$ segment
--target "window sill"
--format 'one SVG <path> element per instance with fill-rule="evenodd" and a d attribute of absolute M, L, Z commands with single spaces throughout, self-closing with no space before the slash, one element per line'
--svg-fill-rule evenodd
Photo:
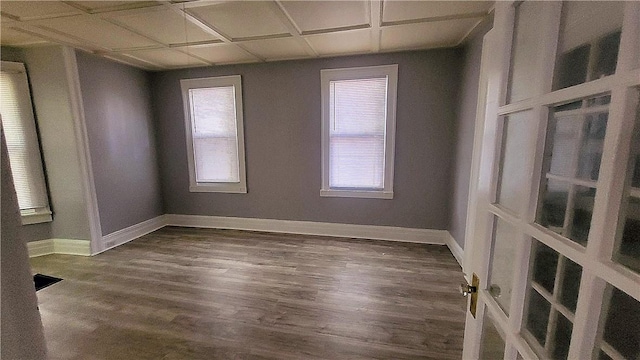
<path fill-rule="evenodd" d="M 362 198 L 385 199 L 393 199 L 393 191 L 385 191 L 363 190 L 347 190 L 325 189 L 320 189 L 320 197 L 339 197 Z"/>
<path fill-rule="evenodd" d="M 52 215 L 51 211 L 47 210 L 33 211 L 25 210 L 21 210 L 21 219 L 22 225 L 28 225 L 48 222 L 52 222 Z"/>
<path fill-rule="evenodd" d="M 207 184 L 189 185 L 189 192 L 199 193 L 208 192 L 231 193 L 236 193 L 240 194 L 243 193 L 247 193 L 247 189 L 244 184 L 234 183 L 218 183 L 220 184 L 212 183 Z"/>

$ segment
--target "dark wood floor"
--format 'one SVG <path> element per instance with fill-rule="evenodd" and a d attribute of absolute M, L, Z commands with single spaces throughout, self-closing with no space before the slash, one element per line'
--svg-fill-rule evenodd
<path fill-rule="evenodd" d="M 65 279 L 37 293 L 51 359 L 396 359 L 460 359 L 462 351 L 465 300 L 456 290 L 463 279 L 460 268 L 446 246 L 223 230 L 174 228 L 168 227 L 94 257 L 51 255 L 31 259 L 33 271 Z"/>

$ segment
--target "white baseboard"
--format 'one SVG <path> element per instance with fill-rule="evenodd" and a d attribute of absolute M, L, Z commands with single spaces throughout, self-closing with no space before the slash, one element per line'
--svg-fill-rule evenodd
<path fill-rule="evenodd" d="M 46 239 L 42 240 L 29 242 L 28 241 L 27 246 L 29 257 L 35 257 L 47 255 L 55 253 L 54 243 L 54 239 Z"/>
<path fill-rule="evenodd" d="M 447 233 L 445 239 L 445 243 L 457 261 L 462 268 L 463 266 L 463 262 L 464 254 L 463 249 L 456 241 L 451 234 L 447 231 Z"/>
<path fill-rule="evenodd" d="M 52 254 L 63 254 L 87 256 L 91 256 L 90 245 L 90 240 L 66 239 L 53 238 L 51 239 L 42 240 L 27 243 L 27 246 L 29 257 L 34 257 Z"/>
<path fill-rule="evenodd" d="M 165 219 L 166 225 L 174 226 L 229 229 L 313 235 L 382 240 L 444 245 L 448 234 L 446 230 L 421 229 L 384 226 L 345 224 L 318 222 L 283 220 L 248 218 L 190 215 L 166 214 Z"/>
<path fill-rule="evenodd" d="M 105 251 L 128 242 L 164 227 L 166 223 L 165 220 L 165 215 L 161 215 L 156 217 L 131 226 L 114 232 L 110 234 L 102 236 L 102 249 L 94 255 Z"/>

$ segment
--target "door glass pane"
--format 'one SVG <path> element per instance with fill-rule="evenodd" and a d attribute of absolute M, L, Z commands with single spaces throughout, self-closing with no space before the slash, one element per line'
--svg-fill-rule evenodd
<path fill-rule="evenodd" d="M 624 1 L 568 1 L 563 3 L 561 26 L 554 82 L 554 90 L 576 85 L 610 75 L 615 72 L 618 54 L 623 15 Z"/>
<path fill-rule="evenodd" d="M 546 335 L 551 307 L 550 303 L 546 300 L 535 290 L 531 289 L 530 294 L 528 308 L 528 313 L 526 325 L 527 328 L 538 342 L 540 345 L 544 346 L 546 339 Z"/>
<path fill-rule="evenodd" d="M 570 310 L 575 313 L 576 308 L 581 277 L 582 273 L 582 269 L 579 265 L 564 257 L 564 274 L 562 283 L 562 287 L 560 295 L 560 302 Z"/>
<path fill-rule="evenodd" d="M 587 242 L 600 167 L 608 117 L 609 95 L 575 101 L 554 107 L 550 113 L 546 139 L 543 170 L 544 174 L 537 217 L 538 223 L 584 246 Z"/>
<path fill-rule="evenodd" d="M 609 285 L 606 294 L 609 294 L 603 303 L 603 317 L 600 324 L 603 336 L 595 350 L 599 353 L 599 359 L 640 359 L 640 302 L 616 288 Z"/>
<path fill-rule="evenodd" d="M 542 243 L 536 242 L 534 256 L 534 264 L 532 278 L 533 281 L 543 287 L 550 294 L 554 293 L 553 292 L 559 256 L 557 252 Z"/>
<path fill-rule="evenodd" d="M 576 307 L 582 270 L 580 266 L 539 241 L 534 241 L 532 254 L 533 264 L 529 294 L 525 338 L 542 358 L 567 359 L 573 325 L 572 324 Z"/>
<path fill-rule="evenodd" d="M 619 217 L 621 223 L 619 227 L 616 245 L 613 256 L 613 260 L 639 273 L 640 273 L 640 103 L 636 112 L 636 123 L 631 145 L 630 158 L 627 171 L 627 184 Z"/>
<path fill-rule="evenodd" d="M 491 360 L 502 359 L 504 358 L 505 342 L 495 326 L 490 315 L 488 315 L 488 310 L 485 310 L 485 314 L 483 323 L 482 338 L 480 354 L 480 360 Z"/>
<path fill-rule="evenodd" d="M 520 4 L 516 10 L 515 26 L 513 38 L 512 55 L 507 101 L 510 103 L 529 98 L 533 95 L 533 90 L 535 89 L 532 85 L 539 61 L 538 57 L 541 37 L 539 30 L 540 23 L 542 19 L 544 3 L 540 2 L 529 1 Z"/>
<path fill-rule="evenodd" d="M 507 116 L 504 121 L 503 133 L 502 154 L 497 195 L 497 202 L 520 216 L 522 212 L 523 206 L 528 200 L 530 175 L 530 165 L 534 155 L 534 145 L 536 128 L 536 123 L 532 117 L 532 111 L 525 111 Z"/>
<path fill-rule="evenodd" d="M 492 254 L 489 285 L 488 289 L 490 293 L 506 314 L 509 315 L 509 307 L 512 290 L 513 262 L 513 258 L 518 238 L 518 234 L 515 228 L 514 228 L 504 221 L 496 217 L 493 239 Z"/>

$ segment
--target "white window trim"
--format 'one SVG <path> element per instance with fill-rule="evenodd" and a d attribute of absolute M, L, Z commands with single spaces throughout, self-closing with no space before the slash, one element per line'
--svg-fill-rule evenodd
<path fill-rule="evenodd" d="M 188 152 L 189 182 L 189 192 L 212 192 L 235 193 L 247 193 L 246 178 L 243 113 L 241 75 L 227 76 L 192 79 L 183 79 L 180 81 L 183 99 L 187 148 Z M 234 86 L 234 94 L 235 98 L 238 152 L 239 182 L 235 183 L 227 182 L 197 182 L 196 178 L 192 126 L 189 97 L 189 90 L 199 88 L 223 87 L 224 86 Z"/>
<path fill-rule="evenodd" d="M 322 124 L 321 128 L 322 160 L 322 187 L 320 191 L 320 197 L 341 197 L 364 198 L 393 199 L 393 184 L 395 149 L 396 108 L 397 96 L 398 64 L 390 65 L 350 68 L 332 69 L 321 70 L 321 84 Z M 330 81 L 363 79 L 388 76 L 387 99 L 387 113 L 385 133 L 385 158 L 384 185 L 382 190 L 356 189 L 332 189 L 329 185 L 329 174 L 330 168 L 329 164 L 330 118 L 329 113 L 330 89 L 329 85 Z"/>
<path fill-rule="evenodd" d="M 22 225 L 29 225 L 41 223 L 52 222 L 52 213 L 50 209 L 48 194 L 48 189 L 44 175 L 44 166 L 42 156 L 39 150 L 40 156 L 40 163 L 43 169 L 39 182 L 44 186 L 47 197 L 47 205 L 43 207 L 32 209 L 21 209 L 20 212 Z M 19 62 L 1 61 L 1 67 L 3 71 L 6 71 L 18 73 L 26 73 L 26 69 L 23 63 Z M 29 100 L 31 116 L 34 121 L 34 126 L 38 127 L 35 123 L 35 116 L 33 106 L 31 99 L 32 94 L 29 92 Z M 37 147 L 41 146 L 38 142 Z"/>

